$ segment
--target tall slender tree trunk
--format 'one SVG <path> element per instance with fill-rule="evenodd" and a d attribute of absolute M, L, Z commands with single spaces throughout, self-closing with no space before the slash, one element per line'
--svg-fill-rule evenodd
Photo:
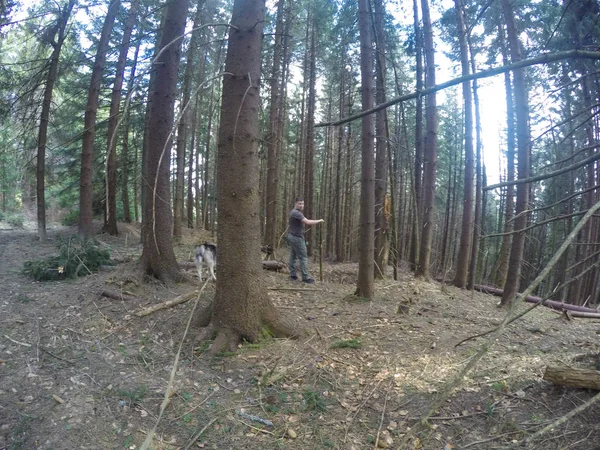
<path fill-rule="evenodd" d="M 84 125 L 82 149 L 80 185 L 80 212 L 79 235 L 88 239 L 93 233 L 92 225 L 93 211 L 93 173 L 95 128 L 103 71 L 106 59 L 106 54 L 109 46 L 110 36 L 120 5 L 120 0 L 110 0 L 100 37 L 92 71 L 84 120 Z"/>
<path fill-rule="evenodd" d="M 497 263 L 494 272 L 495 275 L 494 282 L 495 286 L 503 287 L 506 282 L 512 237 L 510 233 L 513 229 L 512 220 L 514 216 L 514 187 L 512 184 L 506 187 L 505 194 L 506 198 L 504 206 L 504 222 L 502 242 Z M 511 76 L 510 72 L 505 72 L 504 77 L 507 115 L 506 150 L 507 169 L 506 176 L 506 181 L 513 181 L 515 177 L 515 123 L 514 100 L 513 90 Z M 503 63 L 505 65 L 509 64 L 508 49 L 506 48 L 504 28 L 501 25 L 498 27 Z"/>
<path fill-rule="evenodd" d="M 529 201 L 529 184 L 524 183 L 517 185 L 517 193 L 514 226 L 515 231 L 510 253 L 507 277 L 501 302 L 502 306 L 511 305 L 518 293 L 525 240 L 525 231 L 523 231 L 527 224 L 528 217 L 526 212 Z M 529 178 L 530 168 L 530 146 L 529 117 L 529 105 L 524 70 L 520 68 L 514 70 L 514 86 L 517 140 L 518 148 L 518 179 Z M 501 0 L 502 7 L 507 27 L 507 34 L 512 64 L 521 60 L 521 49 L 512 6 L 509 0 Z"/>
<path fill-rule="evenodd" d="M 460 244 L 454 281 L 454 285 L 460 288 L 466 287 L 471 251 L 473 228 L 473 189 L 474 167 L 473 134 L 473 109 L 471 85 L 470 81 L 464 81 L 462 86 L 464 105 L 464 125 L 465 129 L 464 138 L 465 169 L 464 174 L 464 185 L 463 208 Z M 461 0 L 455 0 L 455 5 L 462 72 L 462 77 L 470 75 L 469 59 L 463 5 Z"/>
<path fill-rule="evenodd" d="M 53 48 L 50 58 L 48 72 L 45 85 L 40 118 L 40 124 L 38 132 L 36 177 L 37 179 L 36 189 L 37 199 L 37 218 L 38 238 L 43 242 L 47 240 L 46 225 L 45 182 L 45 157 L 47 141 L 47 134 L 54 86 L 57 79 L 59 58 L 63 43 L 66 37 L 66 28 L 70 15 L 76 0 L 70 0 L 62 9 L 57 20 L 56 34 L 52 38 L 51 44 Z"/>
<path fill-rule="evenodd" d="M 422 196 L 423 198 L 422 185 L 423 135 L 423 102 L 422 97 L 418 96 L 416 100 L 415 123 L 415 151 L 413 177 L 414 200 L 415 206 L 413 213 L 411 248 L 409 258 L 412 270 L 416 270 L 418 261 L 421 235 L 421 228 L 420 224 L 422 209 Z M 419 23 L 418 4 L 418 0 L 413 0 L 414 25 L 415 39 L 416 79 L 416 90 L 420 92 L 423 88 L 423 60 L 422 53 L 423 47 L 422 30 Z"/>
<path fill-rule="evenodd" d="M 121 95 L 127 55 L 130 44 L 131 33 L 134 25 L 137 12 L 138 0 L 132 0 L 129 13 L 125 26 L 117 63 L 109 113 L 107 136 L 106 190 L 106 219 L 104 224 L 103 231 L 113 235 L 118 235 L 116 212 L 117 214 L 117 164 L 116 147 L 118 134 L 119 112 L 121 101 Z"/>
<path fill-rule="evenodd" d="M 362 158 L 361 181 L 360 219 L 359 256 L 359 268 L 356 295 L 371 300 L 374 294 L 374 264 L 373 260 L 374 250 L 374 190 L 375 186 L 374 179 L 374 136 L 373 115 L 368 115 L 362 118 L 361 139 L 361 152 Z M 362 109 L 366 110 L 371 109 L 373 102 L 373 56 L 372 49 L 371 24 L 369 8 L 369 0 L 359 0 L 358 9 L 358 19 L 360 38 L 361 72 L 361 87 Z"/>
<path fill-rule="evenodd" d="M 427 96 L 426 105 L 426 132 L 423 163 L 424 168 L 423 189 L 423 207 L 422 232 L 420 245 L 419 260 L 416 272 L 417 276 L 429 279 L 431 253 L 433 240 L 435 195 L 435 186 L 438 160 L 437 155 L 437 139 L 438 125 L 436 93 L 432 93 Z M 426 68 L 426 87 L 435 86 L 435 52 L 428 0 L 421 0 L 423 17 L 424 41 Z"/>
<path fill-rule="evenodd" d="M 121 191 L 124 220 L 127 223 L 131 223 L 131 210 L 129 196 L 129 137 L 131 109 L 126 107 L 123 129 L 123 138 L 121 158 Z M 127 86 L 127 92 L 128 102 L 131 97 L 134 84 L 137 64 L 141 43 L 141 39 L 139 39 L 135 48 L 134 56 Z M 137 222 L 137 190 L 137 182 L 134 182 L 134 217 Z M 137 164 L 133 166 L 137 168 Z M 137 157 L 137 149 L 136 154 Z"/>
<path fill-rule="evenodd" d="M 184 217 L 184 203 L 185 165 L 187 138 L 187 132 L 190 125 L 190 105 L 193 79 L 192 75 L 194 70 L 196 70 L 195 63 L 199 38 L 201 33 L 196 29 L 200 26 L 202 15 L 202 7 L 205 0 L 199 0 L 193 24 L 193 29 L 188 48 L 186 58 L 186 65 L 183 78 L 182 89 L 182 98 L 180 106 L 180 118 L 178 126 L 176 148 L 176 170 L 174 200 L 174 208 L 173 215 L 174 219 L 173 230 L 173 235 L 176 240 L 182 239 L 182 225 Z"/>
<path fill-rule="evenodd" d="M 315 146 L 315 135 L 316 93 L 316 20 L 314 16 L 314 11 L 311 11 L 310 18 L 307 25 L 310 29 L 310 50 L 307 54 L 309 59 L 308 64 L 309 73 L 308 86 L 308 96 L 306 120 L 306 136 L 304 158 L 304 191 L 305 205 L 304 214 L 308 217 L 313 217 L 314 213 L 317 209 L 314 203 L 315 199 L 314 192 L 314 168 Z M 312 257 L 315 240 L 315 234 L 310 228 L 304 237 L 308 243 L 307 254 Z"/>
<path fill-rule="evenodd" d="M 283 106 L 283 100 L 281 96 L 282 54 L 282 50 L 285 0 L 279 0 L 278 4 L 273 55 L 273 64 L 271 72 L 271 92 L 269 116 L 269 129 L 267 135 L 267 165 L 266 188 L 266 219 L 264 244 L 276 248 L 278 197 L 280 168 L 280 135 L 279 131 L 280 127 L 281 110 Z"/>
<path fill-rule="evenodd" d="M 388 168 L 388 157 L 389 137 L 386 108 L 376 113 L 376 150 L 375 173 L 375 233 L 374 274 L 375 278 L 384 278 L 387 264 L 387 251 L 389 244 L 389 236 L 388 219 L 385 209 L 385 203 L 387 194 Z M 384 20 L 385 10 L 382 0 L 375 0 L 374 4 L 376 55 L 376 99 L 378 105 L 386 102 L 385 88 L 386 76 L 386 43 L 384 27 Z"/>
<path fill-rule="evenodd" d="M 185 26 L 188 7 L 188 0 L 174 0 L 166 6 L 163 31 L 157 45 L 154 79 L 151 83 L 152 89 L 149 100 L 148 133 L 144 148 L 145 158 L 144 182 L 146 186 L 143 202 L 143 248 L 141 263 L 143 272 L 164 281 L 172 280 L 177 281 L 182 279 L 172 246 L 172 212 L 170 203 L 169 156 L 172 143 L 172 130 L 174 123 L 174 107 L 177 94 L 177 76 L 181 54 L 181 45 Z"/>

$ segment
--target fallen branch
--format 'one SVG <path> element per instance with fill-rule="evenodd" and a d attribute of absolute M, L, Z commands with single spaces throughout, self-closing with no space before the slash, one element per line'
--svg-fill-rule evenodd
<path fill-rule="evenodd" d="M 524 300 L 529 303 L 543 303 L 543 305 L 560 311 L 564 310 L 585 312 L 592 313 L 600 313 L 597 309 L 576 305 L 556 301 L 547 299 L 543 299 L 540 297 L 527 295 Z M 503 290 L 495 287 L 480 285 L 475 285 L 474 289 L 481 292 L 490 294 L 501 297 L 503 294 Z"/>
<path fill-rule="evenodd" d="M 116 292 L 107 290 L 103 290 L 99 295 L 105 297 L 110 298 L 116 300 L 138 300 L 138 298 L 132 295 L 124 293 L 125 292 Z"/>
<path fill-rule="evenodd" d="M 156 305 L 150 307 L 140 311 L 136 313 L 136 316 L 143 317 L 151 314 L 157 311 L 171 307 L 188 301 L 198 295 L 199 291 L 194 291 Z"/>
<path fill-rule="evenodd" d="M 544 372 L 543 379 L 555 384 L 580 388 L 592 389 L 600 391 L 600 371 L 587 369 L 575 368 L 567 366 L 547 366 Z"/>

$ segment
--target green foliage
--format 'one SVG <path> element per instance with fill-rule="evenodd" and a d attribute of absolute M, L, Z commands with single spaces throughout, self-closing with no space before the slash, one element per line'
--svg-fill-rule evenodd
<path fill-rule="evenodd" d="M 75 236 L 60 240 L 58 245 L 59 255 L 37 260 L 25 261 L 23 272 L 36 280 L 41 281 L 60 280 L 90 274 L 98 270 L 101 265 L 106 264 L 110 261 L 110 254 L 108 250 L 101 249 L 98 242 L 92 239 L 88 240 L 83 240 Z"/>
<path fill-rule="evenodd" d="M 305 389 L 302 394 L 303 399 L 305 406 L 306 411 L 317 411 L 322 412 L 326 411 L 326 405 L 324 399 L 320 393 L 313 391 L 309 389 Z"/>
<path fill-rule="evenodd" d="M 341 340 L 334 342 L 331 346 L 331 348 L 350 348 L 357 349 L 361 348 L 362 344 L 361 343 L 358 339 L 349 339 L 347 340 Z"/>
<path fill-rule="evenodd" d="M 73 210 L 66 214 L 61 221 L 62 225 L 67 226 L 72 226 L 78 223 L 79 221 L 80 215 L 79 210 Z"/>
<path fill-rule="evenodd" d="M 17 228 L 23 228 L 25 219 L 23 215 L 24 214 L 20 214 L 16 213 L 17 214 L 7 214 L 4 220 L 12 227 Z"/>

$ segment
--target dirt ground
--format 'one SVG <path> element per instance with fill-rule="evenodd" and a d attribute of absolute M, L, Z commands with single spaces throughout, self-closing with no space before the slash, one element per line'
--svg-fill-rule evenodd
<path fill-rule="evenodd" d="M 486 340 L 477 338 L 455 348 L 458 341 L 489 329 L 501 321 L 505 311 L 496 308 L 497 298 L 415 280 L 409 272 L 401 272 L 399 280 L 378 281 L 375 301 L 368 303 L 351 300 L 358 266 L 352 264 L 324 264 L 324 280 L 308 288 L 289 281 L 284 273 L 264 272 L 266 290 L 275 305 L 303 322 L 311 335 L 301 340 L 268 340 L 255 345 L 243 344 L 237 353 L 209 359 L 195 338 L 196 329 L 184 340 L 174 379 L 174 393 L 158 424 L 151 449 L 339 449 L 398 448 L 436 450 L 509 448 L 593 397 L 596 392 L 553 385 L 541 380 L 546 365 L 566 364 L 592 367 L 600 352 L 600 320 L 568 319 L 541 307 L 506 329 L 480 362 L 422 427 L 419 421 L 458 371 L 468 362 Z M 0 449 L 139 449 L 148 432 L 154 428 L 194 300 L 139 318 L 136 311 L 200 288 L 199 282 L 170 286 L 141 280 L 135 265 L 141 252 L 138 229 L 120 223 L 120 237 L 97 235 L 118 263 L 116 268 L 70 281 L 36 282 L 22 274 L 23 261 L 55 254 L 56 236 L 74 234 L 75 229 L 51 229 L 49 243 L 39 244 L 34 231 L 0 228 Z M 549 449 L 600 449 L 600 404 L 596 404 L 522 448 Z M 189 234 L 175 251 L 181 261 L 191 261 L 192 243 L 206 237 Z M 103 290 L 135 294 L 135 299 L 115 300 L 100 295 Z M 207 304 L 215 290 L 211 283 L 200 299 L 199 306 Z M 318 276 L 318 263 L 310 264 L 312 274 Z"/>

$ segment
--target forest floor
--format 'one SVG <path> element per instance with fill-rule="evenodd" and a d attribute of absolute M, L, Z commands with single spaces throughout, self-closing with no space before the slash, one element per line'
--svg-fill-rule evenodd
<path fill-rule="evenodd" d="M 600 320 L 566 318 L 545 308 L 538 308 L 506 329 L 488 352 L 422 428 L 417 425 L 444 388 L 485 342 L 481 337 L 454 347 L 461 339 L 486 331 L 501 321 L 506 311 L 497 308 L 495 297 L 417 280 L 407 271 L 400 273 L 399 280 L 378 281 L 373 302 L 351 301 L 357 272 L 356 264 L 324 264 L 324 280 L 308 288 L 289 281 L 286 273 L 264 272 L 265 285 L 274 304 L 304 323 L 311 334 L 299 340 L 271 339 L 255 345 L 243 344 L 235 354 L 208 358 L 192 332 L 184 341 L 174 377 L 174 394 L 161 417 L 151 449 L 339 449 L 398 448 L 434 450 L 507 448 L 516 444 L 593 397 L 596 392 L 553 385 L 541 379 L 545 366 L 562 364 L 590 366 L 600 352 Z M 36 282 L 22 274 L 23 261 L 56 254 L 56 236 L 74 234 L 76 229 L 56 228 L 49 231 L 50 242 L 40 245 L 33 230 L 10 230 L 0 224 L 0 449 L 138 449 L 155 425 L 194 300 L 139 318 L 135 313 L 149 306 L 201 288 L 199 282 L 170 286 L 142 280 L 136 266 L 141 251 L 138 228 L 120 223 L 120 236 L 97 235 L 119 263 L 115 269 L 68 281 Z M 600 449 L 600 404 L 596 404 L 525 446 L 536 449 Z M 192 242 L 202 242 L 206 237 L 190 232 L 176 249 L 180 261 L 192 261 Z M 133 293 L 136 299 L 114 300 L 100 295 L 104 289 Z M 211 282 L 200 298 L 199 307 L 207 304 L 215 288 Z M 318 276 L 318 264 L 310 262 L 311 273 Z"/>

